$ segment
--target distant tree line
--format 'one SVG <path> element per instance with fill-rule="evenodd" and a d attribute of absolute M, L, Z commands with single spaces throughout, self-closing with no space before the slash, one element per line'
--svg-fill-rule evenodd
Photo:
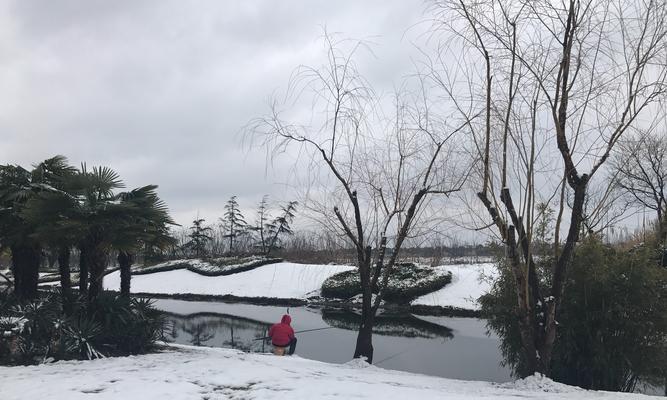
<path fill-rule="evenodd" d="M 292 226 L 297 210 L 298 203 L 294 201 L 289 201 L 283 204 L 274 206 L 270 204 L 268 196 L 264 196 L 257 206 L 253 222 L 248 222 L 235 195 L 226 202 L 224 209 L 224 214 L 218 220 L 217 224 L 207 224 L 205 219 L 201 218 L 194 219 L 189 227 L 179 229 L 172 232 L 177 241 L 171 246 L 159 252 L 148 256 L 156 259 L 199 258 L 254 254 L 270 255 L 283 248 L 294 233 Z"/>

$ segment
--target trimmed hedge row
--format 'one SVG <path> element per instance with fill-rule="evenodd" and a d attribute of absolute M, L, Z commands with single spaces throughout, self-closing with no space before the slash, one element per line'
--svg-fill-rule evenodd
<path fill-rule="evenodd" d="M 132 275 L 142 275 L 154 273 L 185 269 L 198 274 L 211 277 L 228 275 L 248 271 L 266 265 L 282 262 L 283 260 L 279 258 L 263 258 L 259 259 L 245 258 L 236 258 L 234 259 L 215 259 L 203 261 L 197 260 L 179 260 L 176 262 L 166 262 L 162 267 L 160 264 L 132 271 Z M 204 263 L 209 267 L 207 269 L 201 268 Z"/>
<path fill-rule="evenodd" d="M 451 271 L 443 275 L 430 267 L 418 266 L 411 264 L 399 264 L 395 266 L 389 279 L 388 286 L 385 291 L 384 300 L 393 303 L 408 303 L 416 298 L 440 289 L 452 281 Z M 336 274 L 328 278 L 323 284 L 321 290 L 322 296 L 326 298 L 348 299 L 362 293 L 358 271 L 352 270 Z M 378 292 L 376 287 L 374 293 Z"/>

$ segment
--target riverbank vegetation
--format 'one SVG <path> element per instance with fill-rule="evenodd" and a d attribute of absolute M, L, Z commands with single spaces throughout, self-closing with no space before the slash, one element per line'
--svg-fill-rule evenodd
<path fill-rule="evenodd" d="M 0 299 L 0 364 L 33 364 L 72 359 L 90 359 L 146 353 L 154 348 L 157 341 L 162 339 L 165 326 L 163 313 L 154 308 L 150 300 L 138 298 L 130 298 L 109 293 L 102 293 L 91 301 L 84 297 L 78 297 L 66 304 L 62 295 L 57 289 L 42 294 L 30 301 L 19 301 L 15 298 L 7 297 Z"/>
<path fill-rule="evenodd" d="M 662 385 L 667 374 L 667 343 L 664 336 L 667 331 L 667 269 L 660 265 L 660 253 L 653 243 L 637 243 L 633 246 L 607 245 L 594 236 L 585 239 L 578 247 L 565 283 L 568 298 L 563 301 L 558 322 L 559 328 L 551 366 L 553 378 L 557 381 L 589 389 L 619 391 L 633 391 L 640 382 Z M 517 376 L 524 376 L 531 370 L 521 350 L 520 331 L 515 312 L 515 298 L 511 272 L 506 262 L 500 260 L 501 276 L 490 293 L 482 297 L 483 313 L 490 326 L 501 338 L 503 352 L 507 365 L 511 366 Z M 548 261 L 537 264 L 538 280 L 548 279 Z"/>

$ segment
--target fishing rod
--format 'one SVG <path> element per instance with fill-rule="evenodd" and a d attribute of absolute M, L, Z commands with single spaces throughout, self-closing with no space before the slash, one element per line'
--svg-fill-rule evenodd
<path fill-rule="evenodd" d="M 329 329 L 333 329 L 335 327 L 325 327 L 321 328 L 317 328 L 304 330 L 294 332 L 295 334 L 299 333 L 303 333 L 315 331 L 325 330 Z M 261 340 L 269 339 L 270 337 L 266 336 L 268 337 L 263 337 L 255 339 L 254 340 L 254 341 Z"/>
<path fill-rule="evenodd" d="M 409 348 L 404 349 L 381 360 L 373 363 L 373 365 L 378 365 L 384 362 L 399 356 L 411 350 L 415 347 L 419 345 L 420 344 L 412 344 L 414 345 L 407 347 Z"/>

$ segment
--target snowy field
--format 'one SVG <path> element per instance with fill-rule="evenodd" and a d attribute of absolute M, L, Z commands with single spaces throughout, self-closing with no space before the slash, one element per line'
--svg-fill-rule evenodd
<path fill-rule="evenodd" d="M 588 391 L 556 383 L 537 376 L 507 384 L 453 380 L 382 369 L 356 360 L 341 365 L 331 364 L 296 357 L 280 357 L 264 354 L 249 354 L 235 350 L 177 346 L 172 351 L 141 356 L 103 359 L 92 361 L 72 361 L 24 367 L 0 367 L 0 400 L 66 400 L 89 399 L 105 400 L 222 399 L 378 399 L 388 400 L 429 399 L 457 400 L 464 399 L 561 399 L 565 400 L 596 399 L 601 400 L 648 399 L 648 396 L 605 392 Z"/>
<path fill-rule="evenodd" d="M 439 266 L 438 269 L 448 270 L 452 272 L 452 282 L 439 290 L 420 297 L 414 300 L 412 304 L 422 305 L 443 306 L 448 306 L 465 309 L 479 310 L 480 306 L 476 299 L 490 290 L 492 279 L 496 277 L 498 273 L 495 264 L 491 263 L 484 263 L 480 264 L 463 264 Z"/>
<path fill-rule="evenodd" d="M 132 275 L 131 288 L 132 292 L 141 293 L 149 293 L 170 294 L 183 293 L 209 295 L 231 295 L 245 297 L 260 297 L 293 298 L 302 299 L 310 296 L 319 294 L 322 283 L 331 275 L 354 268 L 350 266 L 332 265 L 315 265 L 284 262 L 275 264 L 270 264 L 245 272 L 224 276 L 208 277 L 183 269 L 144 275 Z M 104 279 L 104 289 L 119 290 L 120 284 L 120 275 L 118 271 L 107 275 Z"/>

